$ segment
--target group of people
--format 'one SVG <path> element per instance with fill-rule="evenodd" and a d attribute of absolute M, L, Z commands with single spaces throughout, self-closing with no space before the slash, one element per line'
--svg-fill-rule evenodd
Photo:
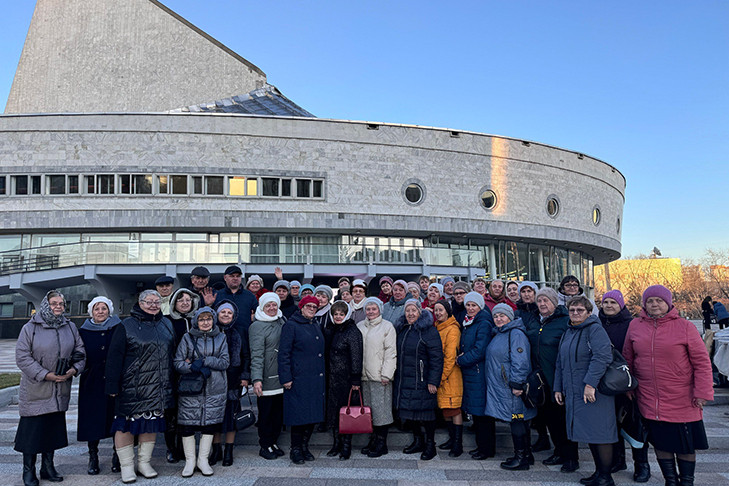
<path fill-rule="evenodd" d="M 586 297 L 576 276 L 565 276 L 557 290 L 527 282 L 475 279 L 471 284 L 446 277 L 435 283 L 425 275 L 415 283 L 383 276 L 375 293 L 364 280 L 341 278 L 337 289 L 284 280 L 279 268 L 271 292 L 255 274 L 244 283 L 241 268 L 232 265 L 225 270 L 223 287 L 209 288 L 209 272 L 203 266 L 192 270 L 191 287 L 174 290 L 171 277 L 159 277 L 155 290 L 144 290 L 126 320 L 115 317 L 113 303 L 102 295 L 89 303 L 89 317 L 79 330 L 64 314 L 65 300 L 60 291 L 49 292 L 18 338 L 16 357 L 21 372 L 20 416 L 15 449 L 23 454 L 23 479 L 25 485 L 37 485 L 35 458 L 41 452 L 40 479 L 61 480 L 52 460 L 54 451 L 67 445 L 65 418 L 73 376 L 80 374 L 78 440 L 88 442 L 90 474 L 99 474 L 98 444 L 101 439 L 114 436 L 112 471 L 120 472 L 123 483 L 135 482 L 137 472 L 147 479 L 158 476 L 150 462 L 157 434 L 164 433 L 169 463 L 184 461 L 182 476 L 211 475 L 216 462 L 232 466 L 236 415 L 241 411 L 240 396 L 250 385 L 257 398 L 259 455 L 272 461 L 286 454 L 278 445 L 284 424 L 290 432 L 289 458 L 295 465 L 315 460 L 308 444 L 315 429 L 329 428 L 333 443 L 326 456 L 350 459 L 353 435 L 339 432 L 339 410 L 347 404 L 360 405 L 360 399 L 371 408 L 373 431 L 361 453 L 371 458 L 388 454 L 387 433 L 395 422 L 412 433 L 412 442 L 402 450 L 428 461 L 445 449 L 452 458 L 463 454 L 464 420 L 471 420 L 477 447 L 468 453 L 476 461 L 496 456 L 495 423 L 509 423 L 514 452 L 499 465 L 506 470 L 527 470 L 535 461 L 533 452 L 555 449 L 543 462 L 570 473 L 579 469 L 577 443 L 589 443 L 596 471 L 579 482 L 596 486 L 613 485 L 612 473 L 626 468 L 625 445 L 619 434 L 625 410 L 641 415 L 648 441 L 631 442 L 635 482 L 649 481 L 648 440 L 653 446 L 667 485 L 693 485 L 696 450 L 709 448 L 701 417 L 704 404 L 713 398 L 710 360 L 696 327 L 680 317 L 665 286 L 650 286 L 644 293 L 641 315 L 633 319 L 617 289 L 603 294 L 600 309 Z M 635 391 L 615 397 L 601 393 L 598 385 L 613 357 L 612 347 L 622 352 L 639 384 Z M 536 404 L 526 398 L 534 374 L 544 379 L 544 400 Z M 435 431 L 439 417 L 447 424 L 448 440 L 436 446 Z M 531 442 L 531 429 L 539 433 L 535 444 Z"/>
<path fill-rule="evenodd" d="M 707 296 L 702 302 L 702 311 L 704 327 L 707 330 L 711 329 L 711 323 L 715 320 L 718 325 L 720 331 L 726 327 L 729 328 L 729 313 L 723 303 L 717 300 L 713 301 L 711 296 Z"/>

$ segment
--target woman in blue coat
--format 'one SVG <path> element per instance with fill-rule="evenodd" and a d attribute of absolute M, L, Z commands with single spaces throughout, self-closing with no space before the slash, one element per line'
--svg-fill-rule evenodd
<path fill-rule="evenodd" d="M 278 362 L 279 380 L 284 389 L 283 405 L 284 409 L 284 424 L 291 427 L 291 444 L 290 459 L 295 464 L 302 464 L 315 459 L 307 447 L 315 425 L 324 420 L 325 391 L 325 351 L 324 338 L 320 326 L 313 320 L 319 307 L 319 301 L 316 297 L 308 295 L 299 300 L 299 310 L 283 325 L 279 347 Z"/>
<path fill-rule="evenodd" d="M 470 452 L 473 459 L 482 460 L 495 456 L 495 422 L 493 418 L 486 415 L 486 351 L 492 336 L 494 329 L 493 319 L 489 310 L 485 305 L 484 298 L 476 292 L 469 292 L 464 299 L 464 303 L 466 310 L 460 344 L 460 353 L 457 359 L 457 364 L 461 368 L 463 380 L 463 391 L 462 410 L 471 415 L 474 423 L 477 448 Z"/>
<path fill-rule="evenodd" d="M 487 349 L 487 397 L 486 414 L 491 417 L 509 423 L 514 447 L 514 456 L 501 463 L 501 468 L 509 470 L 528 470 L 534 459 L 531 452 L 529 438 L 529 421 L 536 416 L 536 409 L 527 408 L 521 398 L 527 377 L 531 370 L 530 348 L 525 326 L 520 318 L 514 319 L 514 311 L 509 305 L 501 303 L 494 306 L 492 313 L 496 329 L 493 337 Z"/>
<path fill-rule="evenodd" d="M 570 326 L 565 332 L 559 347 L 553 388 L 556 402 L 566 406 L 567 435 L 570 441 L 588 443 L 595 462 L 597 473 L 589 484 L 593 486 L 610 486 L 614 485 L 610 472 L 613 464 L 613 443 L 617 442 L 617 428 L 615 418 L 614 397 L 601 394 L 597 389 L 599 382 L 612 360 L 612 347 L 607 333 L 596 316 L 591 314 L 593 310 L 591 301 L 582 295 L 568 300 L 567 306 L 570 317 Z"/>
<path fill-rule="evenodd" d="M 410 299 L 405 303 L 404 315 L 400 317 L 396 325 L 397 366 L 394 381 L 393 403 L 402 421 L 409 421 L 413 434 L 413 442 L 402 451 L 406 454 L 421 452 L 421 460 L 429 460 L 436 456 L 435 439 L 435 408 L 437 408 L 437 389 L 440 384 L 444 360 L 440 335 L 433 323 L 432 313 L 423 310 L 418 300 Z M 421 425 L 425 428 L 426 437 L 424 442 L 421 429 Z"/>

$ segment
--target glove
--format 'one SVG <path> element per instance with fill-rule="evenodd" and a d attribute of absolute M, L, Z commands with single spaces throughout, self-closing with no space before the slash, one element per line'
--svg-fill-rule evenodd
<path fill-rule="evenodd" d="M 210 377 L 211 376 L 211 372 L 210 368 L 204 366 L 199 369 L 201 373 L 206 379 Z"/>
<path fill-rule="evenodd" d="M 191 371 L 196 372 L 200 372 L 203 365 L 204 364 L 202 359 L 197 359 L 191 363 Z"/>

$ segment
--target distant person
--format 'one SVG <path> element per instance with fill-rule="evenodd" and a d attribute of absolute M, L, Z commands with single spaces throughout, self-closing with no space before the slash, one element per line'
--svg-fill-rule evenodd
<path fill-rule="evenodd" d="M 393 279 L 388 276 L 382 276 L 379 281 L 380 289 L 378 297 L 384 304 L 388 302 L 392 296 L 392 289 Z"/>
<path fill-rule="evenodd" d="M 165 315 L 169 315 L 170 305 L 170 300 L 173 290 L 174 278 L 167 276 L 162 276 L 157 278 L 155 282 L 155 287 L 157 291 L 161 296 L 161 312 Z"/>
<path fill-rule="evenodd" d="M 311 284 L 305 284 L 300 287 L 300 297 L 299 301 L 304 297 L 308 295 L 309 295 L 313 296 L 314 294 L 315 287 Z"/>
<path fill-rule="evenodd" d="M 396 280 L 392 286 L 392 297 L 390 301 L 384 304 L 382 314 L 384 319 L 391 322 L 397 322 L 400 317 L 404 314 L 404 306 L 407 300 L 411 299 L 412 295 L 407 292 L 407 283 L 403 280 Z"/>
<path fill-rule="evenodd" d="M 338 289 L 340 289 L 340 290 L 345 287 L 351 287 L 351 282 L 349 278 L 349 277 L 344 276 L 339 278 L 338 283 Z"/>
<path fill-rule="evenodd" d="M 471 291 L 471 288 L 467 282 L 463 281 L 459 281 L 454 285 L 453 296 L 451 303 L 452 312 L 455 319 L 460 323 L 462 323 L 465 316 L 466 316 L 466 312 L 464 300 L 466 295 Z"/>
<path fill-rule="evenodd" d="M 725 327 L 729 327 L 729 313 L 726 308 L 722 303 L 718 301 L 713 301 L 713 310 L 717 320 L 718 325 L 720 330 Z"/>
<path fill-rule="evenodd" d="M 423 309 L 427 309 L 432 312 L 435 303 L 443 299 L 444 299 L 443 288 L 441 284 L 434 282 L 429 285 L 425 300 L 423 301 L 421 306 Z"/>
<path fill-rule="evenodd" d="M 430 278 L 426 275 L 421 275 L 418 280 L 419 285 L 421 289 L 421 295 L 422 299 L 421 300 L 425 298 L 426 295 L 431 282 L 430 283 Z"/>
<path fill-rule="evenodd" d="M 711 296 L 706 296 L 701 305 L 702 311 L 704 330 L 710 330 L 712 321 L 713 311 L 712 300 Z"/>
<path fill-rule="evenodd" d="M 472 281 L 472 290 L 478 293 L 485 298 L 488 294 L 488 286 L 486 280 L 482 277 L 478 277 Z"/>
<path fill-rule="evenodd" d="M 278 280 L 273 287 L 273 291 L 278 295 L 280 302 L 280 309 L 283 315 L 286 319 L 290 318 L 298 309 L 293 297 L 290 292 L 290 283 L 285 280 Z M 260 305 L 260 299 L 259 301 L 259 307 Z"/>
<path fill-rule="evenodd" d="M 506 296 L 512 303 L 516 304 L 520 298 L 519 293 L 519 282 L 514 281 L 510 281 L 506 283 Z"/>
<path fill-rule="evenodd" d="M 491 282 L 489 286 L 489 293 L 484 298 L 485 304 L 491 311 L 494 306 L 500 303 L 504 303 L 510 306 L 514 310 L 516 310 L 516 304 L 510 300 L 506 296 L 504 280 L 496 279 Z"/>
<path fill-rule="evenodd" d="M 200 302 L 205 305 L 212 305 L 215 300 L 215 296 L 212 289 L 209 287 L 210 277 L 210 272 L 205 266 L 198 266 L 192 269 L 190 280 L 191 282 L 191 290 L 200 296 Z"/>
<path fill-rule="evenodd" d="M 445 276 L 447 277 L 442 278 L 440 282 L 443 287 L 443 291 L 444 297 L 450 304 L 452 299 L 453 290 L 455 283 L 455 279 L 449 276 Z"/>
<path fill-rule="evenodd" d="M 238 314 L 234 328 L 242 335 L 242 342 L 244 346 L 248 346 L 248 329 L 252 321 L 252 315 L 258 305 L 258 300 L 254 294 L 248 290 L 242 288 L 242 270 L 236 265 L 232 265 L 227 267 L 224 273 L 225 288 L 215 294 L 215 306 L 224 300 L 228 300 L 234 303 L 238 310 Z"/>
<path fill-rule="evenodd" d="M 566 305 L 566 302 L 573 297 L 584 294 L 584 292 L 580 285 L 580 282 L 578 278 L 572 275 L 567 275 L 562 279 L 558 288 L 558 301 L 559 305 Z M 590 299 L 593 309 L 593 315 L 597 316 L 598 313 L 598 309 L 594 301 Z"/>
<path fill-rule="evenodd" d="M 408 291 L 411 295 L 413 299 L 414 298 L 418 300 L 422 303 L 423 298 L 422 293 L 420 287 L 417 282 L 411 281 L 409 282 L 408 283 Z"/>
<path fill-rule="evenodd" d="M 264 287 L 263 279 L 259 275 L 253 274 L 248 279 L 246 285 L 246 289 L 255 295 L 258 300 L 261 295 L 270 291 Z"/>
<path fill-rule="evenodd" d="M 356 323 L 358 323 L 365 319 L 365 311 L 364 306 L 366 298 L 367 284 L 362 279 L 355 279 L 352 284 L 351 290 L 352 296 L 352 301 L 349 303 L 353 310 L 353 318 Z"/>
<path fill-rule="evenodd" d="M 346 302 L 347 304 L 351 303 L 351 302 L 353 298 L 352 296 L 350 287 L 346 286 L 342 286 L 344 287 L 340 287 L 339 292 L 337 296 L 337 300 Z"/>
<path fill-rule="evenodd" d="M 294 280 L 290 281 L 290 291 L 291 295 L 294 300 L 294 301 L 297 306 L 300 299 L 300 293 L 301 283 L 297 280 Z"/>

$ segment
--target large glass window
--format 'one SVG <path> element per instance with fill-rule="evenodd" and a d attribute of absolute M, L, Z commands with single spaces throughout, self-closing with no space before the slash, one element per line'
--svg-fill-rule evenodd
<path fill-rule="evenodd" d="M 547 246 L 535 245 L 529 245 L 529 280 L 536 282 L 544 282 L 551 281 L 551 271 L 549 247 Z"/>
<path fill-rule="evenodd" d="M 580 252 L 576 251 L 569 251 L 569 275 L 572 275 L 581 280 L 582 273 L 581 270 L 581 256 Z"/>
<path fill-rule="evenodd" d="M 553 276 L 555 282 L 559 282 L 565 276 L 569 274 L 568 263 L 568 252 L 566 249 L 556 248 L 555 246 L 554 250 L 555 268 Z"/>
<path fill-rule="evenodd" d="M 522 281 L 527 279 L 528 273 L 528 257 L 527 244 L 514 242 L 506 242 L 506 278 L 509 280 L 515 280 Z"/>
<path fill-rule="evenodd" d="M 51 195 L 64 194 L 66 193 L 66 177 L 63 175 L 47 175 L 46 178 L 46 193 Z"/>

